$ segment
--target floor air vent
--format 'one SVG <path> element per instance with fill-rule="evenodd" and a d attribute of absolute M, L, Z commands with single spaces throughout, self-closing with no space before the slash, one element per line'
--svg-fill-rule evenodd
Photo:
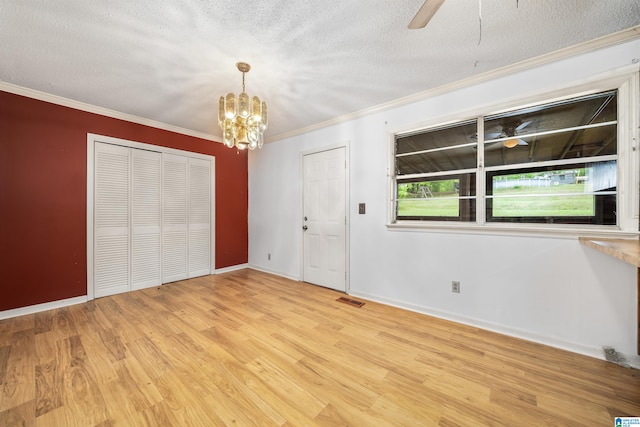
<path fill-rule="evenodd" d="M 336 301 L 357 307 L 359 308 L 366 304 L 365 303 L 360 301 L 344 297 L 341 297 L 336 300 Z"/>

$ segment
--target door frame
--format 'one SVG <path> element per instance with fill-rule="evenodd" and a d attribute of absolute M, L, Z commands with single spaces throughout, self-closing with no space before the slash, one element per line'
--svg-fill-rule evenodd
<path fill-rule="evenodd" d="M 304 200 L 304 156 L 310 155 L 342 148 L 345 149 L 345 216 L 346 219 L 345 226 L 345 292 L 348 294 L 350 290 L 350 149 L 350 140 L 337 143 L 299 152 L 300 197 L 299 199 L 300 213 L 297 226 L 301 252 L 299 268 L 300 268 L 299 280 L 304 282 L 304 236 L 303 232 Z"/>
<path fill-rule="evenodd" d="M 95 300 L 94 283 L 94 219 L 95 185 L 94 181 L 95 169 L 95 143 L 104 143 L 139 149 L 183 156 L 211 161 L 211 181 L 210 210 L 211 214 L 210 223 L 210 274 L 215 274 L 215 156 L 208 155 L 128 140 L 96 134 L 87 133 L 87 167 L 86 220 L 87 233 L 86 237 L 87 275 L 87 300 Z"/>

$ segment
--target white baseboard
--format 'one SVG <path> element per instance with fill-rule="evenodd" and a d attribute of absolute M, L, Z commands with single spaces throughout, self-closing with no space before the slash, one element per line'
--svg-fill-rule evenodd
<path fill-rule="evenodd" d="M 24 307 L 2 311 L 0 311 L 0 320 L 36 313 L 48 310 L 65 307 L 78 304 L 84 303 L 88 301 L 87 296 L 83 296 L 60 300 Z"/>
<path fill-rule="evenodd" d="M 254 265 L 249 265 L 248 269 L 249 268 L 250 268 L 254 270 L 279 276 L 288 279 L 296 281 L 301 281 L 301 278 L 293 276 L 288 275 L 284 273 L 269 269 L 261 267 Z"/>
<path fill-rule="evenodd" d="M 419 306 L 401 301 L 389 299 L 366 293 L 355 291 L 349 291 L 350 295 L 411 311 L 466 325 L 475 327 L 505 335 L 557 348 L 579 354 L 603 360 L 606 360 L 604 352 L 602 348 L 594 348 L 546 337 L 532 332 L 481 320 L 423 306 Z M 635 368 L 640 368 L 640 357 L 624 354 L 629 364 Z"/>
<path fill-rule="evenodd" d="M 249 268 L 249 264 L 245 263 L 246 264 L 240 264 L 232 266 L 216 269 L 214 274 L 220 274 L 238 270 Z"/>
<path fill-rule="evenodd" d="M 631 367 L 636 369 L 640 369 L 640 355 L 636 355 L 622 354 L 623 355 L 625 360 L 624 363 Z"/>

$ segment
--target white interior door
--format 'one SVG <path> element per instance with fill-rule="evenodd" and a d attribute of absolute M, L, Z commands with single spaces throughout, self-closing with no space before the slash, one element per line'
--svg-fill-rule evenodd
<path fill-rule="evenodd" d="M 189 158 L 189 174 L 188 215 L 189 219 L 188 226 L 189 233 L 188 238 L 188 277 L 195 277 L 210 274 L 211 232 L 211 190 L 210 186 L 211 180 L 211 163 L 205 160 Z"/>
<path fill-rule="evenodd" d="M 131 149 L 131 231 L 131 289 L 134 290 L 161 285 L 161 157 L 161 153 L 143 150 Z"/>
<path fill-rule="evenodd" d="M 95 148 L 94 203 L 95 208 L 94 268 L 94 294 L 98 297 L 130 291 L 129 272 L 129 212 L 130 208 L 129 195 L 129 169 L 130 148 L 101 143 L 97 143 Z"/>
<path fill-rule="evenodd" d="M 340 148 L 307 155 L 303 159 L 303 281 L 342 291 L 346 290 L 346 148 Z"/>
<path fill-rule="evenodd" d="M 162 282 L 166 283 L 186 279 L 188 275 L 187 227 L 188 223 L 187 213 L 188 209 L 187 201 L 188 157 L 164 153 L 163 158 L 163 169 L 162 176 L 163 188 L 162 267 Z"/>

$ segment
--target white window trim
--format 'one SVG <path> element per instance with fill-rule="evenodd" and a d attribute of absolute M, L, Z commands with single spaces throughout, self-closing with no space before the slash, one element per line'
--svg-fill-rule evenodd
<path fill-rule="evenodd" d="M 472 110 L 434 119 L 405 128 L 392 130 L 389 135 L 387 204 L 388 204 L 386 229 L 400 231 L 441 232 L 454 233 L 549 237 L 576 238 L 582 236 L 628 238 L 639 237 L 640 166 L 638 144 L 640 140 L 640 74 L 638 65 L 634 64 L 576 84 L 522 97 L 506 100 L 497 104 L 481 106 Z M 486 201 L 484 194 L 476 199 L 476 222 L 466 222 L 395 220 L 395 158 L 394 147 L 396 136 L 446 125 L 544 103 L 610 90 L 618 89 L 618 198 L 618 226 L 566 224 L 515 223 L 486 223 Z M 476 170 L 477 188 L 484 188 L 486 169 Z M 484 135 L 484 120 L 478 120 L 478 135 Z M 478 158 L 478 163 L 484 165 L 484 158 Z"/>

